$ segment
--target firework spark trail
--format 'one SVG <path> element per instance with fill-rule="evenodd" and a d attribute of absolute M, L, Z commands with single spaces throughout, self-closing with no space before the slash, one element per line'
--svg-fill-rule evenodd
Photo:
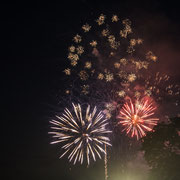
<path fill-rule="evenodd" d="M 65 107 L 64 113 L 60 116 L 56 116 L 57 120 L 51 120 L 52 127 L 50 128 L 54 130 L 48 134 L 52 134 L 55 139 L 51 144 L 63 143 L 61 148 L 65 151 L 60 157 L 61 159 L 64 155 L 68 154 L 68 158 L 70 162 L 74 160 L 73 165 L 78 161 L 82 164 L 86 158 L 88 166 L 90 163 L 91 156 L 95 162 L 97 156 L 101 159 L 100 152 L 106 154 L 105 150 L 103 148 L 105 144 L 111 146 L 110 141 L 107 134 L 112 133 L 106 127 L 108 124 L 108 120 L 104 118 L 104 114 L 100 111 L 98 114 L 96 106 L 91 113 L 90 110 L 90 105 L 87 107 L 85 115 L 83 115 L 81 106 L 79 105 L 72 104 L 74 112 L 73 114 Z"/>
<path fill-rule="evenodd" d="M 108 163 L 107 156 L 107 148 L 105 143 L 105 153 L 106 151 L 105 155 L 104 160 L 105 165 L 104 163 L 105 171 L 105 180 L 109 179 L 108 178 L 108 168 L 107 161 Z"/>
<path fill-rule="evenodd" d="M 149 100 L 137 100 L 134 105 L 130 99 L 130 103 L 126 102 L 123 106 L 118 117 L 120 119 L 119 123 L 126 127 L 122 130 L 125 131 L 125 129 L 127 134 L 131 133 L 131 137 L 136 136 L 138 140 L 140 136 L 141 137 L 142 137 L 146 135 L 145 131 L 152 131 L 153 126 L 157 125 L 158 118 L 156 118 L 150 117 L 154 115 L 154 109 L 155 111 L 156 107 L 154 107 L 152 103 L 149 102 Z"/>

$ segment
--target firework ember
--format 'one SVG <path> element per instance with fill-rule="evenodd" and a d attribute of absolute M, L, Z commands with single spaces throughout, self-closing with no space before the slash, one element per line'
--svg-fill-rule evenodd
<path fill-rule="evenodd" d="M 101 159 L 101 153 L 106 153 L 104 149 L 106 145 L 110 145 L 108 135 L 111 131 L 107 130 L 106 125 L 108 125 L 108 120 L 104 118 L 104 116 L 102 112 L 97 113 L 97 109 L 95 106 L 92 112 L 90 112 L 90 106 L 89 104 L 86 110 L 85 116 L 83 116 L 82 109 L 80 105 L 73 105 L 74 110 L 73 114 L 66 108 L 61 116 L 56 116 L 57 120 L 51 120 L 50 122 L 53 126 L 50 128 L 54 130 L 48 134 L 52 134 L 55 139 L 51 144 L 62 143 L 62 148 L 64 152 L 60 157 L 60 158 L 69 153 L 68 158 L 71 163 L 72 160 L 75 165 L 78 160 L 82 164 L 85 158 L 86 158 L 88 166 L 89 165 L 91 156 L 95 162 L 97 155 Z"/>
<path fill-rule="evenodd" d="M 131 133 L 131 137 L 137 136 L 137 140 L 142 137 L 146 135 L 145 131 L 152 131 L 153 127 L 156 125 L 157 125 L 158 118 L 154 118 L 153 115 L 154 115 L 154 111 L 156 108 L 150 100 L 146 99 L 147 100 L 141 99 L 141 100 L 137 100 L 134 104 L 131 99 L 130 102 L 126 102 L 123 106 L 118 117 L 120 119 L 119 123 L 126 127 L 122 130 L 125 131 L 126 131 L 127 134 Z"/>

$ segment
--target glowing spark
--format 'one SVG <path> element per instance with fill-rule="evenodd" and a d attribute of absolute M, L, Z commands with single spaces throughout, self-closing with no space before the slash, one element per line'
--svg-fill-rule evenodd
<path fill-rule="evenodd" d="M 101 14 L 97 20 L 95 21 L 99 24 L 97 25 L 100 25 L 104 24 L 105 19 L 105 15 Z"/>
<path fill-rule="evenodd" d="M 128 81 L 131 82 L 135 81 L 137 77 L 136 76 L 135 74 L 129 74 L 127 78 Z"/>
<path fill-rule="evenodd" d="M 115 41 L 115 36 L 111 35 L 109 37 L 108 35 L 108 40 L 111 44 L 112 43 Z"/>
<path fill-rule="evenodd" d="M 112 18 L 112 22 L 117 22 L 119 19 L 117 15 L 113 15 Z"/>
<path fill-rule="evenodd" d="M 137 41 L 137 44 L 142 44 L 143 42 L 143 40 L 139 38 L 135 41 Z"/>
<path fill-rule="evenodd" d="M 66 90 L 65 93 L 68 94 L 71 92 L 68 90 Z"/>
<path fill-rule="evenodd" d="M 120 68 L 120 63 L 116 63 L 118 62 L 114 63 L 114 67 L 118 69 Z"/>
<path fill-rule="evenodd" d="M 136 66 L 137 69 L 143 69 L 141 68 L 147 69 L 149 64 L 147 61 L 136 61 L 134 62 L 133 62 Z"/>
<path fill-rule="evenodd" d="M 114 111 L 116 107 L 115 104 L 111 103 L 106 103 L 105 106 L 107 110 L 111 112 L 112 111 Z"/>
<path fill-rule="evenodd" d="M 83 85 L 82 87 L 82 91 L 81 92 L 86 95 L 89 94 L 89 85 Z"/>
<path fill-rule="evenodd" d="M 136 40 L 135 39 L 131 39 L 130 42 L 130 43 L 131 46 L 135 46 L 136 44 Z"/>
<path fill-rule="evenodd" d="M 75 52 L 75 46 L 70 46 L 69 49 L 70 52 Z"/>
<path fill-rule="evenodd" d="M 68 59 L 76 61 L 80 59 L 79 58 L 78 54 L 69 53 L 68 55 Z"/>
<path fill-rule="evenodd" d="M 90 44 L 92 47 L 96 47 L 97 45 L 97 41 L 93 40 L 94 41 L 90 42 Z"/>
<path fill-rule="evenodd" d="M 102 80 L 103 78 L 104 80 L 104 75 L 101 73 L 98 74 L 98 79 Z"/>
<path fill-rule="evenodd" d="M 108 135 L 112 131 L 107 130 L 106 126 L 108 123 L 101 111 L 97 113 L 97 109 L 95 106 L 92 112 L 90 112 L 90 106 L 89 104 L 84 115 L 82 112 L 82 109 L 80 105 L 71 104 L 73 105 L 73 112 L 66 108 L 65 107 L 64 113 L 60 116 L 56 116 L 56 120 L 51 120 L 50 122 L 52 125 L 51 129 L 54 131 L 48 133 L 53 135 L 54 140 L 50 144 L 62 143 L 63 154 L 59 157 L 61 158 L 67 154 L 70 163 L 72 160 L 74 165 L 78 160 L 82 164 L 86 158 L 86 160 L 89 166 L 91 157 L 95 162 L 97 156 L 101 158 L 100 152 L 105 154 L 105 150 L 103 148 L 107 145 L 111 145 L 109 140 Z"/>
<path fill-rule="evenodd" d="M 127 63 L 127 60 L 125 58 L 121 58 L 123 59 L 120 59 L 120 63 L 124 65 L 128 64 Z"/>
<path fill-rule="evenodd" d="M 149 96 L 153 95 L 152 94 L 151 90 L 146 90 L 145 93 L 145 95 Z"/>
<path fill-rule="evenodd" d="M 73 40 L 75 41 L 73 42 L 80 43 L 82 40 L 81 36 L 77 34 L 78 35 L 74 36 Z"/>
<path fill-rule="evenodd" d="M 131 21 L 129 19 L 125 19 L 122 21 L 122 25 L 123 24 L 126 26 L 130 26 L 131 25 Z"/>
<path fill-rule="evenodd" d="M 79 76 L 81 80 L 86 81 L 87 80 L 89 76 L 86 71 L 82 70 L 81 72 L 80 70 Z"/>
<path fill-rule="evenodd" d="M 126 93 L 124 93 L 126 92 L 122 90 L 118 92 L 117 92 L 119 97 L 124 97 Z"/>
<path fill-rule="evenodd" d="M 152 51 L 150 51 L 146 53 L 146 59 L 151 60 L 155 62 L 157 61 L 157 56 L 154 55 Z"/>
<path fill-rule="evenodd" d="M 109 82 L 113 80 L 114 78 L 113 74 L 111 73 L 107 73 L 106 75 L 105 73 L 105 78 L 107 82 Z"/>
<path fill-rule="evenodd" d="M 130 103 L 126 102 L 123 106 L 118 117 L 121 120 L 118 122 L 125 126 L 124 131 L 125 129 L 127 134 L 131 133 L 131 137 L 136 136 L 138 140 L 140 136 L 141 137 L 142 137 L 146 135 L 145 132 L 148 131 L 152 131 L 153 126 L 157 125 L 158 118 L 156 118 L 150 117 L 154 115 L 154 109 L 155 111 L 156 107 L 154 107 L 152 103 L 149 102 L 149 100 L 145 100 L 137 101 L 136 102 L 134 105 L 130 99 Z"/>
<path fill-rule="evenodd" d="M 82 26 L 82 28 L 84 31 L 85 32 L 89 32 L 91 28 L 92 27 L 88 24 L 86 24 Z"/>
<path fill-rule="evenodd" d="M 72 66 L 76 66 L 77 65 L 77 61 L 73 60 L 72 59 L 71 64 Z"/>
<path fill-rule="evenodd" d="M 92 63 L 88 61 L 85 63 L 85 68 L 90 69 L 92 67 Z"/>
<path fill-rule="evenodd" d="M 141 95 L 141 93 L 137 91 L 136 91 L 134 96 L 138 99 Z"/>
<path fill-rule="evenodd" d="M 112 117 L 111 113 L 107 111 L 106 114 L 106 118 L 109 119 Z"/>
<path fill-rule="evenodd" d="M 109 30 L 108 29 L 104 29 L 103 31 L 102 29 L 102 36 L 106 37 L 107 36 L 109 35 Z"/>
<path fill-rule="evenodd" d="M 131 33 L 132 33 L 131 25 L 131 21 L 128 19 L 126 19 L 122 21 L 122 25 L 123 23 L 124 25 L 125 26 L 123 30 L 120 31 L 120 33 L 121 37 L 126 38 L 127 38 L 127 35 Z"/>
<path fill-rule="evenodd" d="M 75 49 L 77 50 L 77 54 L 81 55 L 84 51 L 84 48 L 81 46 L 79 46 Z"/>
<path fill-rule="evenodd" d="M 71 75 L 71 69 L 68 68 L 64 70 L 64 73 L 67 75 Z"/>

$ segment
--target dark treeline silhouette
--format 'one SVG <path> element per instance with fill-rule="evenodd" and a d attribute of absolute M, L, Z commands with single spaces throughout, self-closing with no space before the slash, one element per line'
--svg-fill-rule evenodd
<path fill-rule="evenodd" d="M 146 137 L 143 138 L 142 149 L 145 153 L 144 156 L 151 169 L 149 173 L 149 180 L 176 180 L 180 179 L 180 117 L 175 117 L 177 118 L 171 118 L 168 123 L 160 123 L 155 127 L 155 131 L 153 132 L 149 132 Z"/>

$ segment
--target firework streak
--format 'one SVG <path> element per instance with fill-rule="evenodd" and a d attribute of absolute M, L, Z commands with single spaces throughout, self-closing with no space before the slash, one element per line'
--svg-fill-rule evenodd
<path fill-rule="evenodd" d="M 85 158 L 89 166 L 91 156 L 93 160 L 96 161 L 96 155 L 101 159 L 101 153 L 107 154 L 104 149 L 105 145 L 111 146 L 108 134 L 112 132 L 105 127 L 108 125 L 108 119 L 104 118 L 104 114 L 101 111 L 97 113 L 97 109 L 95 106 L 92 112 L 90 112 L 90 106 L 89 104 L 86 110 L 85 115 L 83 115 L 81 107 L 79 103 L 78 105 L 73 104 L 73 114 L 65 107 L 64 113 L 60 116 L 56 116 L 57 120 L 51 120 L 50 122 L 52 125 L 51 129 L 54 130 L 48 134 L 52 134 L 55 139 L 50 144 L 62 143 L 62 147 L 61 147 L 64 151 L 60 158 L 67 154 L 68 154 L 68 158 L 71 163 L 72 160 L 74 165 L 78 160 L 82 164 Z"/>
<path fill-rule="evenodd" d="M 131 137 L 136 136 L 138 140 L 140 136 L 141 137 L 146 136 L 145 131 L 152 131 L 153 126 L 157 125 L 157 121 L 160 119 L 152 117 L 154 114 L 154 110 L 157 108 L 153 106 L 153 104 L 147 99 L 148 100 L 141 99 L 143 100 L 137 100 L 134 105 L 131 99 L 129 103 L 127 102 L 125 103 L 120 111 L 118 118 L 120 119 L 119 123 L 126 127 L 123 130 L 124 132 L 125 130 L 128 135 L 130 132 L 131 136 Z"/>

